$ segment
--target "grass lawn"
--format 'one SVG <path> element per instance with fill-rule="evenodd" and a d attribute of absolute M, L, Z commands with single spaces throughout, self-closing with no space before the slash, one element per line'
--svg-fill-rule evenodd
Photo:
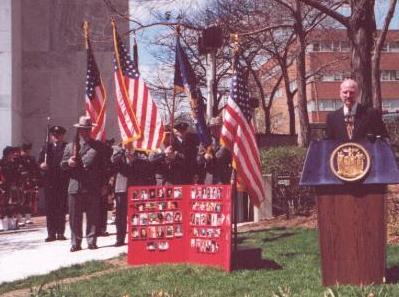
<path fill-rule="evenodd" d="M 399 296 L 399 286 L 395 284 L 388 284 L 381 286 L 359 288 L 350 286 L 334 288 L 329 291 L 321 285 L 321 281 L 317 234 L 316 230 L 296 229 L 272 229 L 267 231 L 249 232 L 240 235 L 240 240 L 245 244 L 261 247 L 263 251 L 264 267 L 257 270 L 240 270 L 229 273 L 216 269 L 190 265 L 164 265 L 148 267 L 134 268 L 112 273 L 92 279 L 67 285 L 60 285 L 52 289 L 47 289 L 38 294 L 32 296 L 124 296 L 156 296 L 160 297 L 195 296 L 257 296 L 298 297 L 318 296 L 322 297 L 353 296 L 375 297 L 388 296 Z M 388 267 L 395 271 L 399 270 L 399 247 L 388 246 Z"/>

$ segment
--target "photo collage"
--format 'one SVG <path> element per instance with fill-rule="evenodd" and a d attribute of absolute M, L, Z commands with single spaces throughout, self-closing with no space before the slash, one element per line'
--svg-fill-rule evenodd
<path fill-rule="evenodd" d="M 223 213 L 223 188 L 216 186 L 193 186 L 191 190 L 190 217 L 190 230 L 191 234 L 190 246 L 198 252 L 201 253 L 218 253 L 220 248 L 220 240 L 223 230 L 223 225 L 225 222 L 225 216 Z"/>
<path fill-rule="evenodd" d="M 132 209 L 130 217 L 130 239 L 134 241 L 145 241 L 147 251 L 165 251 L 170 249 L 173 243 L 172 239 L 183 238 L 183 224 L 182 203 L 183 193 L 181 187 L 161 187 L 159 188 L 145 188 L 133 190 L 129 198 L 129 204 Z"/>

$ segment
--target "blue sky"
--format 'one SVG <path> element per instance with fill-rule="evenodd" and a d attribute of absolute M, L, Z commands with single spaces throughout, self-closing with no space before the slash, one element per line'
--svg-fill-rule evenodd
<path fill-rule="evenodd" d="M 164 12 L 171 11 L 172 15 L 176 15 L 178 10 L 188 11 L 186 10 L 194 11 L 206 5 L 207 0 L 149 0 L 145 1 L 141 0 L 130 0 L 130 11 L 131 17 L 140 21 L 145 24 L 151 23 L 152 19 L 151 10 L 155 9 Z M 140 69 L 144 77 L 148 77 L 158 66 L 158 62 L 152 57 L 151 52 L 154 48 L 150 50 L 148 41 L 162 30 L 170 30 L 161 27 L 160 25 L 156 27 L 152 27 L 138 32 L 137 37 L 139 49 Z M 385 0 L 376 0 L 376 4 L 375 9 L 377 25 L 378 29 L 382 27 L 387 8 L 388 8 L 389 1 Z M 399 29 L 399 6 L 397 6 L 395 14 L 390 27 L 392 29 Z M 131 23 L 131 27 L 135 26 Z"/>

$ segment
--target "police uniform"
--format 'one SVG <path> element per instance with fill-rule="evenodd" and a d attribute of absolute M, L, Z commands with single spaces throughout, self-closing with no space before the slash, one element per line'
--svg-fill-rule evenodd
<path fill-rule="evenodd" d="M 86 238 L 89 249 L 97 249 L 97 235 L 98 217 L 100 209 L 100 191 L 102 183 L 102 173 L 103 163 L 102 165 L 103 155 L 106 151 L 105 144 L 91 138 L 87 139 L 80 137 L 79 141 L 80 149 L 77 155 L 78 159 L 73 167 L 72 162 L 75 153 L 75 148 L 74 143 L 70 143 L 66 146 L 61 163 L 61 167 L 69 173 L 68 197 L 69 219 L 71 231 L 71 252 L 81 250 L 82 234 L 83 212 L 86 212 Z M 73 125 L 77 128 L 85 130 L 89 133 L 93 125 L 88 117 L 82 116 L 77 124 Z"/>
<path fill-rule="evenodd" d="M 47 169 L 42 170 L 46 212 L 47 229 L 48 235 L 46 242 L 52 241 L 57 239 L 62 240 L 66 239 L 64 235 L 65 229 L 65 216 L 67 212 L 67 188 L 69 179 L 67 173 L 63 170 L 62 170 L 60 165 L 67 143 L 63 141 L 49 143 L 42 148 L 39 157 L 39 163 L 47 163 Z M 58 126 L 54 126 L 49 129 L 49 133 L 55 135 L 64 135 L 66 132 L 65 128 Z"/>

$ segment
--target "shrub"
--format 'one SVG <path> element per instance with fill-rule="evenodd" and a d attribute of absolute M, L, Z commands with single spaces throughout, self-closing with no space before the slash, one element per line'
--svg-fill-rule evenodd
<path fill-rule="evenodd" d="M 291 214 L 308 214 L 310 210 L 314 208 L 314 195 L 312 189 L 305 187 L 299 187 L 299 183 L 300 173 L 303 166 L 306 153 L 306 149 L 293 146 L 287 146 L 283 147 L 277 147 L 261 151 L 262 174 L 272 174 L 273 196 L 273 211 L 275 215 L 286 213 L 288 219 Z"/>

